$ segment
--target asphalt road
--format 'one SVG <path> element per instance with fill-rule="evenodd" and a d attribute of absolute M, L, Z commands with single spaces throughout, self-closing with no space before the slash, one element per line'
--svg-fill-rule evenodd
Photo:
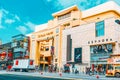
<path fill-rule="evenodd" d="M 26 76 L 20 75 L 6 74 L 0 74 L 0 80 L 71 80 L 69 79 L 65 79 L 51 78 L 40 77 Z"/>

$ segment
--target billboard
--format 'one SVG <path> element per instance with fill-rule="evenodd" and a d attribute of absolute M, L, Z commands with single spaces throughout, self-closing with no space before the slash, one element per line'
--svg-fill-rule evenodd
<path fill-rule="evenodd" d="M 99 45 L 91 46 L 90 49 L 90 53 L 93 54 L 99 54 L 112 53 L 113 50 L 111 49 L 113 49 L 112 44 L 101 44 L 103 45 Z"/>
<path fill-rule="evenodd" d="M 82 48 L 75 48 L 74 51 L 74 62 L 81 63 L 82 63 Z"/>
<path fill-rule="evenodd" d="M 111 44 L 100 44 L 102 45 L 98 45 L 90 46 L 91 62 L 92 61 L 107 61 L 107 58 L 109 58 L 110 54 L 113 53 L 113 45 Z"/>

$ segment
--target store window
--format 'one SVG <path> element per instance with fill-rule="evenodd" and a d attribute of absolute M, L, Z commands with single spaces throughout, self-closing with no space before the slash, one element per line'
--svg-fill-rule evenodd
<path fill-rule="evenodd" d="M 96 37 L 103 36 L 104 36 L 104 21 L 99 21 L 101 22 L 97 22 L 95 27 L 96 33 Z"/>

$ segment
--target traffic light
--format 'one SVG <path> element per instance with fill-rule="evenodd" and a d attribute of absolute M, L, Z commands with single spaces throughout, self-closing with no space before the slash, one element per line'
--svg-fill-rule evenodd
<path fill-rule="evenodd" d="M 120 20 L 116 19 L 115 22 L 120 25 Z"/>

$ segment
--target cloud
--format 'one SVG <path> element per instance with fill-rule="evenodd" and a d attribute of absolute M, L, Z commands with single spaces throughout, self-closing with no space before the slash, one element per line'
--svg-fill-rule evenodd
<path fill-rule="evenodd" d="M 20 26 L 15 28 L 23 34 L 26 34 L 27 32 L 27 28 L 24 26 Z"/>
<path fill-rule="evenodd" d="M 120 4 L 120 0 L 112 0 L 110 1 L 115 1 L 119 6 Z"/>
<path fill-rule="evenodd" d="M 13 19 L 7 19 L 6 18 L 5 23 L 11 24 L 15 22 L 15 20 Z"/>
<path fill-rule="evenodd" d="M 3 29 L 4 28 L 0 23 L 0 29 Z"/>
<path fill-rule="evenodd" d="M 54 7 L 58 10 L 69 7 L 75 5 L 76 5 L 82 10 L 84 10 L 92 7 L 105 2 L 110 0 L 95 0 L 97 1 L 91 0 L 54 0 L 53 2 L 52 0 L 53 6 Z M 48 4 L 51 0 L 47 0 Z"/>
<path fill-rule="evenodd" d="M 53 0 L 47 0 L 47 2 L 51 2 Z"/>
<path fill-rule="evenodd" d="M 31 22 L 29 22 L 25 23 L 26 26 L 30 28 L 30 30 L 34 31 L 35 30 L 35 26 L 37 26 Z"/>
<path fill-rule="evenodd" d="M 19 22 L 20 20 L 20 18 L 16 15 L 15 16 L 15 20 L 16 18 Z"/>
<path fill-rule="evenodd" d="M 22 23 L 20 20 L 19 16 L 15 15 L 17 14 L 13 14 L 3 8 L 0 8 L 0 28 L 3 29 L 8 29 L 5 27 L 11 26 L 11 24 L 16 24 L 16 26 L 19 26 L 19 23 Z M 9 24 L 9 25 L 8 26 L 8 24 Z M 15 28 L 15 25 L 14 26 Z"/>
<path fill-rule="evenodd" d="M 5 14 L 3 14 L 5 10 L 1 9 L 0 10 L 0 29 L 5 29 L 5 28 L 2 24 L 2 19 L 4 15 Z"/>

